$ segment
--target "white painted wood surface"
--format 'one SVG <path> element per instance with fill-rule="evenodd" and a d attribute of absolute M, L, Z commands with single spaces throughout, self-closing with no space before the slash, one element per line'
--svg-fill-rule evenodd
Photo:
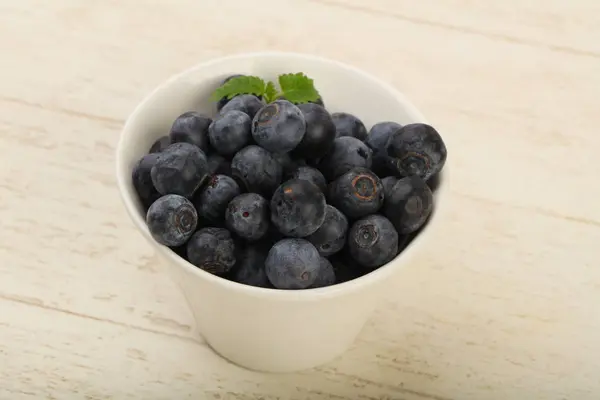
<path fill-rule="evenodd" d="M 595 0 L 509 0 L 502 2 L 463 0 L 259 0 L 255 1 L 211 0 L 0 0 L 0 399 L 359 399 L 438 400 L 597 399 L 600 395 L 600 158 L 600 104 L 600 3 Z M 236 52 L 267 49 L 309 52 L 349 62 L 391 82 L 407 94 L 448 139 L 452 165 L 452 221 L 426 264 L 406 270 L 395 296 L 379 310 L 347 355 L 317 370 L 288 375 L 266 375 L 242 370 L 215 356 L 198 335 L 182 297 L 125 214 L 115 187 L 113 152 L 124 118 L 150 90 L 174 73 L 206 59 Z"/>

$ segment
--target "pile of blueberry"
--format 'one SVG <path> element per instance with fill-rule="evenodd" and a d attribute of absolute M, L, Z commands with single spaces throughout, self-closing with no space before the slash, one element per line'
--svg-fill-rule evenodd
<path fill-rule="evenodd" d="M 133 184 L 146 211 L 146 221 L 153 238 L 202 270 L 239 283 L 267 288 L 286 289 L 307 289 L 327 286 L 357 278 L 393 260 L 426 223 L 433 207 L 432 184 L 446 161 L 446 148 L 438 132 L 428 124 L 416 123 L 403 126 L 394 122 L 379 122 L 368 130 L 360 119 L 348 113 L 328 113 L 321 99 L 312 103 L 294 104 L 282 97 L 267 105 L 260 97 L 244 93 L 229 99 L 224 98 L 217 102 L 218 113 L 212 118 L 194 111 L 186 112 L 175 120 L 168 135 L 157 140 L 133 168 Z"/>

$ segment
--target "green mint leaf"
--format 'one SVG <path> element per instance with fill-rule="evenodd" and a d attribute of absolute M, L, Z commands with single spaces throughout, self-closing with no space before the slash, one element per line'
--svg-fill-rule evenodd
<path fill-rule="evenodd" d="M 284 97 L 289 101 L 293 103 L 299 104 L 317 101 L 320 96 L 317 90 L 315 89 L 313 80 L 309 78 L 303 73 L 291 73 L 289 74 L 284 74 L 279 76 L 279 83 Z"/>
<path fill-rule="evenodd" d="M 264 98 L 267 103 L 270 103 L 276 99 L 279 95 L 279 93 L 276 88 L 273 82 L 269 81 L 266 86 L 265 91 Z"/>
<path fill-rule="evenodd" d="M 261 78 L 254 76 L 241 76 L 233 78 L 215 90 L 212 96 L 213 100 L 217 101 L 222 98 L 230 99 L 237 95 L 246 94 L 253 94 L 257 96 L 261 96 L 265 94 L 266 88 L 266 83 Z"/>

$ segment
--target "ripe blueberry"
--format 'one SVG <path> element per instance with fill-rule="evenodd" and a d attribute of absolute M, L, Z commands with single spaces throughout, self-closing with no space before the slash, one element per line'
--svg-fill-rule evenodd
<path fill-rule="evenodd" d="M 377 212 L 382 206 L 384 202 L 384 189 L 380 179 L 370 170 L 363 168 L 356 168 L 349 171 L 330 184 L 329 191 L 329 202 L 350 218 L 359 218 Z"/>
<path fill-rule="evenodd" d="M 310 288 L 317 288 L 329 286 L 333 285 L 336 281 L 336 277 L 334 269 L 331 263 L 328 259 L 324 257 L 320 257 L 320 265 L 319 272 L 316 279 Z"/>
<path fill-rule="evenodd" d="M 232 280 L 239 283 L 257 287 L 268 288 L 272 286 L 266 275 L 265 268 L 265 263 L 268 252 L 258 246 L 249 245 L 245 249 L 241 258 L 234 268 L 231 275 Z"/>
<path fill-rule="evenodd" d="M 336 283 L 342 283 L 358 278 L 363 275 L 367 272 L 364 267 L 360 266 L 348 253 L 349 252 L 344 251 L 336 254 L 329 259 L 333 267 L 336 278 Z"/>
<path fill-rule="evenodd" d="M 337 133 L 335 137 L 342 137 L 347 136 L 354 137 L 362 141 L 367 138 L 367 131 L 365 126 L 361 120 L 355 116 L 351 114 L 342 112 L 332 113 L 332 119 L 335 125 Z"/>
<path fill-rule="evenodd" d="M 383 214 L 392 222 L 399 234 L 408 234 L 416 231 L 423 226 L 431 214 L 433 207 L 433 198 L 431 190 L 425 182 L 419 177 L 415 175 L 400 179 L 393 187 L 390 195 L 386 200 L 383 209 Z"/>
<path fill-rule="evenodd" d="M 366 217 L 355 222 L 350 229 L 348 236 L 348 247 L 350 255 L 362 266 L 371 269 L 379 267 L 391 261 L 398 254 L 398 244 L 399 236 L 392 223 L 386 218 L 378 214 L 374 214 Z"/>
<path fill-rule="evenodd" d="M 280 185 L 282 178 L 282 167 L 267 150 L 255 145 L 250 145 L 239 151 L 233 158 L 231 164 L 232 175 L 238 182 L 242 188 L 249 192 L 254 192 L 262 195 L 266 197 L 270 197 L 274 190 Z"/>
<path fill-rule="evenodd" d="M 373 150 L 373 160 L 372 169 L 380 178 L 387 176 L 392 175 L 388 164 L 386 148 L 387 143 L 391 134 L 402 127 L 400 124 L 393 122 L 386 122 L 388 121 L 378 123 L 372 126 L 367 137 L 364 142 L 368 146 Z"/>
<path fill-rule="evenodd" d="M 311 167 L 307 166 L 303 166 L 298 168 L 291 174 L 290 179 L 300 179 L 308 181 L 314 184 L 325 194 L 327 190 L 327 183 L 322 173 L 318 169 Z"/>
<path fill-rule="evenodd" d="M 132 172 L 132 182 L 135 189 L 143 206 L 146 209 L 161 196 L 154 186 L 151 176 L 151 169 L 156 163 L 159 157 L 159 153 L 152 153 L 143 156 L 134 166 Z"/>
<path fill-rule="evenodd" d="M 389 176 L 382 179 L 381 180 L 383 186 L 384 196 L 384 202 L 386 201 L 385 200 L 391 197 L 391 194 L 393 186 L 398 182 L 398 178 L 397 178 L 393 176 Z"/>
<path fill-rule="evenodd" d="M 221 222 L 224 217 L 225 211 L 230 201 L 241 193 L 241 191 L 236 181 L 231 177 L 224 175 L 214 175 L 202 189 L 197 192 L 193 199 L 193 202 L 200 216 L 209 221 L 215 223 Z"/>
<path fill-rule="evenodd" d="M 327 204 L 324 222 L 314 233 L 306 237 L 306 240 L 310 241 L 317 249 L 321 256 L 327 257 L 336 253 L 342 249 L 346 242 L 346 237 L 349 224 L 345 215 L 333 206 Z"/>
<path fill-rule="evenodd" d="M 161 152 L 171 144 L 171 138 L 168 136 L 162 136 L 153 143 L 149 150 L 149 153 L 157 153 Z"/>
<path fill-rule="evenodd" d="M 184 244 L 192 235 L 196 229 L 198 218 L 197 211 L 189 200 L 184 197 L 173 194 L 169 194 L 159 198 L 150 206 L 146 215 L 146 222 L 149 230 L 152 236 L 157 242 L 166 246 L 176 247 Z"/>
<path fill-rule="evenodd" d="M 250 118 L 254 118 L 257 112 L 263 107 L 264 107 L 265 103 L 256 96 L 249 94 L 244 94 L 233 97 L 227 104 L 223 106 L 219 112 L 219 114 L 224 114 L 230 111 L 234 110 L 243 112 L 247 114 Z"/>
<path fill-rule="evenodd" d="M 168 147 L 162 152 L 151 170 L 151 177 L 154 185 L 158 192 L 164 195 L 169 194 L 177 194 L 185 197 L 190 198 L 199 187 L 205 182 L 209 175 L 208 163 L 205 155 L 201 149 L 193 144 L 185 143 L 174 143 Z"/>
<path fill-rule="evenodd" d="M 370 168 L 372 164 L 372 150 L 360 140 L 353 137 L 345 136 L 336 139 L 333 144 L 332 148 L 321 160 L 319 164 L 319 168 L 328 181 L 332 181 L 355 167 L 359 167 Z"/>
<path fill-rule="evenodd" d="M 301 141 L 306 131 L 306 123 L 303 115 L 299 108 L 288 101 L 284 100 L 278 100 L 260 109 L 253 119 L 252 126 L 252 135 L 257 144 L 270 151 L 276 153 L 287 153 L 294 149 Z"/>
<path fill-rule="evenodd" d="M 211 146 L 218 153 L 224 156 L 231 156 L 244 147 L 250 142 L 251 136 L 251 118 L 245 113 L 237 110 L 233 110 L 228 112 L 219 114 L 213 121 L 209 127 L 209 138 Z"/>
<path fill-rule="evenodd" d="M 433 175 L 426 181 L 429 187 L 434 194 L 437 189 L 438 189 L 442 181 L 441 173 L 437 173 Z"/>
<path fill-rule="evenodd" d="M 187 254 L 189 262 L 201 269 L 215 275 L 223 275 L 229 272 L 235 266 L 237 259 L 237 253 L 236 244 L 228 230 L 223 228 L 208 227 L 198 230 L 189 240 L 187 246 Z"/>
<path fill-rule="evenodd" d="M 303 104 L 314 104 L 324 107 L 324 103 L 322 98 L 320 96 L 317 100 L 306 103 L 299 104 L 298 102 L 291 102 L 294 104 L 298 106 L 302 105 Z M 276 99 L 279 100 L 286 100 L 290 101 L 284 96 L 280 96 Z"/>
<path fill-rule="evenodd" d="M 227 175 L 231 175 L 231 163 L 226 159 L 220 155 L 215 153 L 213 153 L 208 156 L 207 161 L 208 162 L 209 174 L 214 175 L 218 174 Z"/>
<path fill-rule="evenodd" d="M 298 179 L 293 179 L 285 182 L 277 188 L 272 197 L 270 206 L 271 210 L 271 221 L 282 234 L 291 237 L 305 237 L 315 232 L 322 224 L 325 218 L 326 203 L 324 194 L 313 184 L 307 181 Z"/>
<path fill-rule="evenodd" d="M 183 142 L 193 144 L 199 147 L 203 151 L 208 151 L 209 140 L 208 139 L 208 128 L 212 121 L 211 119 L 195 111 L 190 111 L 179 116 L 174 122 L 171 128 L 170 135 L 171 143 L 176 143 Z"/>
<path fill-rule="evenodd" d="M 426 181 L 433 175 L 438 173 L 443 167 L 445 163 L 447 155 L 447 150 L 441 137 L 437 131 L 431 125 L 420 123 L 406 125 L 392 134 L 387 142 L 386 149 L 388 157 L 388 163 L 397 176 L 402 177 L 416 175 Z"/>
<path fill-rule="evenodd" d="M 320 105 L 309 103 L 297 105 L 303 115 L 306 122 L 306 131 L 301 141 L 292 152 L 292 156 L 313 159 L 317 159 L 323 157 L 331 148 L 336 137 L 336 129 L 331 116 L 327 110 Z"/>
<path fill-rule="evenodd" d="M 309 102 L 312 103 L 319 105 L 323 107 L 325 107 L 324 102 L 322 98 L 323 97 L 319 97 L 318 99 L 313 102 Z"/>
<path fill-rule="evenodd" d="M 304 289 L 310 287 L 315 281 L 319 273 L 320 265 L 320 257 L 315 247 L 309 242 L 303 239 L 283 239 L 275 244 L 268 253 L 265 263 L 266 275 L 275 288 L 280 289 Z"/>
<path fill-rule="evenodd" d="M 270 226 L 268 204 L 266 199 L 258 194 L 254 193 L 244 193 L 232 199 L 226 207 L 225 216 L 226 227 L 239 236 L 249 241 L 255 241 L 260 239 L 265 236 Z"/>
<path fill-rule="evenodd" d="M 284 177 L 290 176 L 298 167 L 305 166 L 306 162 L 302 159 L 292 159 L 289 153 L 272 153 L 273 158 L 282 166 L 282 171 Z"/>
<path fill-rule="evenodd" d="M 266 234 L 257 242 L 252 242 L 252 244 L 258 245 L 263 248 L 268 252 L 273 245 L 281 240 L 287 237 L 281 233 L 273 224 L 269 224 L 269 227 Z"/>
<path fill-rule="evenodd" d="M 231 100 L 226 97 L 222 97 L 224 98 L 219 99 L 217 103 L 217 111 L 220 111 L 224 105 L 228 103 Z M 223 85 L 233 78 L 244 76 L 245 75 L 239 74 L 236 74 L 229 76 L 225 79 L 223 81 L 221 85 Z"/>

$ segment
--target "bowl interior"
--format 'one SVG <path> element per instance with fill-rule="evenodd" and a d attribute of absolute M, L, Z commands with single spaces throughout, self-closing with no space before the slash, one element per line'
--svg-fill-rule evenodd
<path fill-rule="evenodd" d="M 129 213 L 136 224 L 147 238 L 151 238 L 145 223 L 144 212 L 131 182 L 131 172 L 134 165 L 148 150 L 154 141 L 169 132 L 172 122 L 182 113 L 193 110 L 212 116 L 216 113 L 216 106 L 210 99 L 212 93 L 227 76 L 239 73 L 259 76 L 264 79 L 276 82 L 279 74 L 302 72 L 314 80 L 315 85 L 321 94 L 327 109 L 331 112 L 342 111 L 352 113 L 361 119 L 368 129 L 375 123 L 383 121 L 394 121 L 404 125 L 413 122 L 426 122 L 421 113 L 399 93 L 388 85 L 357 69 L 335 61 L 305 55 L 281 53 L 256 53 L 223 58 L 208 62 L 190 69 L 172 78 L 160 86 L 139 105 L 127 121 L 117 151 L 117 176 L 122 196 Z"/>

